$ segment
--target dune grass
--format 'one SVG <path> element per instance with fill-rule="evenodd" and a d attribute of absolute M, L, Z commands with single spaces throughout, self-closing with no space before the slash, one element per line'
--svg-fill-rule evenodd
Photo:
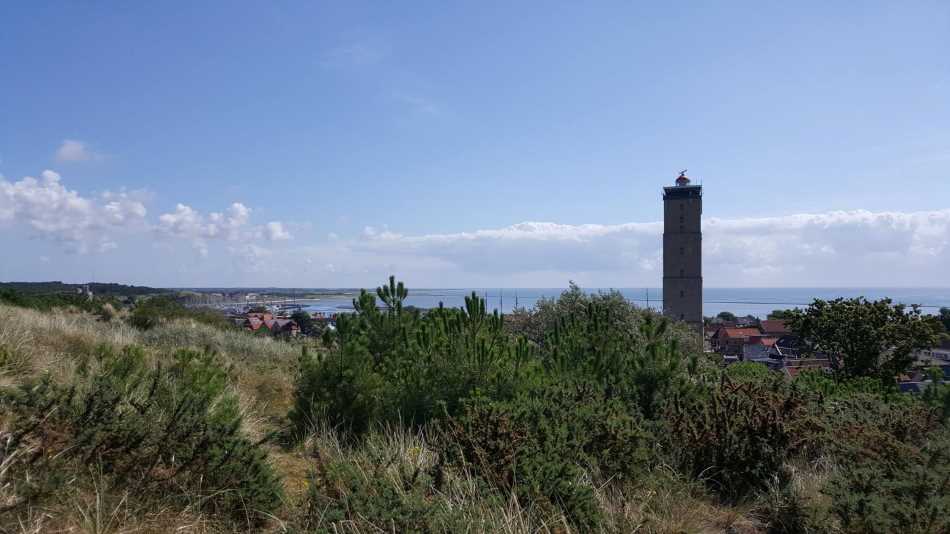
<path fill-rule="evenodd" d="M 10 388 L 45 375 L 62 384 L 76 378 L 78 365 L 104 345 L 116 350 L 131 346 L 142 347 L 150 361 L 161 362 L 177 349 L 213 349 L 230 368 L 230 385 L 239 400 L 243 416 L 242 433 L 255 441 L 264 440 L 270 463 L 280 474 L 284 488 L 284 503 L 262 523 L 252 524 L 219 517 L 202 506 L 208 495 L 183 487 L 178 495 L 140 493 L 114 481 L 95 464 L 72 466 L 67 489 L 39 502 L 16 505 L 27 479 L 12 477 L 8 468 L 36 452 L 30 443 L 13 444 L 5 413 L 0 420 L 0 526 L 3 532 L 204 532 L 253 531 L 398 532 L 400 523 L 449 532 L 561 533 L 575 531 L 560 511 L 548 505 L 527 503 L 467 472 L 444 468 L 432 445 L 437 428 L 413 431 L 400 427 L 377 427 L 355 443 L 317 420 L 311 436 L 290 449 L 267 437 L 277 434 L 286 426 L 301 345 L 250 335 L 240 331 L 224 331 L 196 322 L 171 322 L 142 332 L 118 320 L 104 321 L 90 314 L 58 310 L 47 313 L 0 305 L 0 385 Z M 670 469 L 656 468 L 641 480 L 616 485 L 587 474 L 578 483 L 591 485 L 604 516 L 604 532 L 759 532 L 764 526 L 754 518 L 751 505 L 731 507 L 718 504 L 698 482 L 685 480 Z M 404 517 L 385 520 L 372 509 L 376 498 L 399 501 L 394 508 L 406 512 Z"/>

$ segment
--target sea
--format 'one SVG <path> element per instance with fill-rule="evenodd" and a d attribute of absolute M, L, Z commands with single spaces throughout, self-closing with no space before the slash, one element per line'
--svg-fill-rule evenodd
<path fill-rule="evenodd" d="M 943 307 L 950 308 L 950 288 L 704 288 L 703 310 L 704 316 L 714 316 L 725 310 L 739 316 L 752 316 L 764 318 L 773 310 L 805 307 L 816 299 L 830 300 L 837 298 L 865 297 L 871 301 L 888 297 L 897 303 L 921 305 L 923 313 L 935 314 Z M 438 307 L 440 303 L 446 307 L 464 307 L 464 298 L 473 292 L 485 299 L 489 310 L 498 310 L 503 313 L 509 313 L 516 307 L 531 308 L 542 298 L 557 298 L 565 288 L 510 288 L 500 289 L 478 288 L 459 288 L 455 289 L 411 289 L 404 304 L 424 309 Z M 352 300 L 356 295 L 350 292 L 342 295 L 329 295 L 317 299 L 298 301 L 308 311 L 330 315 L 353 310 Z M 662 310 L 662 292 L 660 288 L 617 288 L 619 292 L 629 301 L 638 306 Z M 611 289 L 585 289 L 589 293 L 603 292 Z"/>

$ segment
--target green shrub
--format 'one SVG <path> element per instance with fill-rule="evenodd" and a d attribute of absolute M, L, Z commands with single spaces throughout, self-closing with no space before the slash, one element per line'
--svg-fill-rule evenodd
<path fill-rule="evenodd" d="M 823 370 L 805 370 L 795 378 L 794 383 L 801 389 L 821 396 L 828 399 L 838 399 L 845 398 L 860 394 L 865 394 L 878 396 L 882 402 L 893 401 L 899 401 L 906 396 L 901 393 L 892 380 L 882 380 L 876 377 L 856 377 L 838 380 Z"/>
<path fill-rule="evenodd" d="M 738 362 L 725 367 L 725 373 L 732 382 L 749 382 L 758 383 L 765 382 L 770 380 L 773 372 L 766 366 L 760 363 L 752 362 Z"/>
<path fill-rule="evenodd" d="M 89 299 L 86 295 L 63 291 L 43 293 L 33 293 L 6 288 L 0 288 L 0 303 L 43 311 L 47 311 L 57 308 L 67 308 L 76 309 L 96 314 L 103 314 L 103 305 L 116 306 L 119 302 L 113 297 L 102 298 L 98 297 Z"/>
<path fill-rule="evenodd" d="M 791 484 L 781 484 L 777 479 L 775 484 L 771 484 L 764 496 L 762 505 L 759 511 L 761 517 L 767 525 L 766 531 L 770 534 L 809 534 L 829 531 L 832 519 L 825 507 L 817 504 L 814 499 L 807 499 L 798 488 Z"/>
<path fill-rule="evenodd" d="M 940 421 L 937 413 L 918 400 L 907 395 L 894 397 L 892 402 L 885 402 L 879 396 L 871 394 L 855 394 L 849 397 L 838 399 L 827 403 L 822 408 L 827 434 L 824 440 L 824 452 L 832 455 L 840 461 L 855 464 L 867 462 L 884 466 L 903 465 L 906 459 L 915 455 L 917 450 L 922 447 L 930 435 L 940 430 Z"/>
<path fill-rule="evenodd" d="M 181 494 L 181 487 L 207 495 L 206 507 L 240 518 L 251 512 L 255 521 L 274 509 L 281 501 L 281 485 L 263 450 L 240 435 L 241 419 L 236 397 L 228 391 L 227 374 L 213 353 L 182 350 L 173 354 L 167 365 L 149 365 L 141 348 L 129 347 L 118 353 L 103 346 L 93 361 L 82 362 L 72 384 L 56 385 L 48 376 L 2 395 L 3 407 L 15 415 L 13 441 L 29 443 L 39 449 L 36 457 L 47 464 L 41 469 L 32 468 L 48 478 L 35 484 L 32 499 L 40 498 L 46 491 L 56 492 L 70 466 L 96 464 L 118 485 L 128 487 L 136 493 Z"/>
<path fill-rule="evenodd" d="M 651 436 L 628 408 L 617 399 L 606 399 L 599 390 L 581 384 L 545 388 L 533 394 L 524 394 L 511 401 L 493 402 L 483 399 L 473 399 L 467 405 L 464 414 L 447 422 L 449 440 L 442 447 L 452 463 L 470 467 L 494 486 L 514 492 L 528 503 L 542 499 L 564 510 L 566 516 L 578 527 L 591 528 L 599 522 L 599 514 L 590 485 L 584 482 L 585 472 L 592 471 L 604 479 L 620 480 L 636 477 L 648 461 Z"/>
<path fill-rule="evenodd" d="M 938 368 L 930 370 L 931 384 L 922 394 L 922 401 L 934 410 L 945 424 L 950 422 L 950 384 L 942 383 L 943 372 Z"/>
<path fill-rule="evenodd" d="M 932 435 L 921 448 L 904 450 L 900 455 L 889 458 L 885 461 L 847 460 L 823 491 L 832 498 L 831 509 L 846 533 L 929 533 L 950 531 L 950 433 L 944 431 Z"/>
<path fill-rule="evenodd" d="M 405 289 L 391 278 L 389 286 L 379 287 L 376 296 L 365 291 L 354 302 L 357 314 L 339 317 L 336 335 L 330 337 L 328 350 L 312 356 L 306 355 L 301 359 L 293 409 L 289 415 L 297 437 L 306 435 L 312 422 L 325 417 L 335 426 L 361 434 L 375 422 L 420 426 L 444 413 L 457 414 L 464 399 L 477 392 L 494 398 L 511 396 L 540 365 L 526 341 L 509 341 L 502 329 L 502 317 L 497 313 L 487 314 L 484 301 L 474 295 L 467 297 L 464 309 L 436 308 L 425 315 L 402 308 Z M 384 311 L 376 308 L 377 295 L 388 306 Z"/>
<path fill-rule="evenodd" d="M 789 453 L 795 449 L 798 437 L 795 426 L 805 414 L 805 399 L 798 391 L 786 387 L 778 374 L 765 383 L 733 382 L 726 377 L 707 396 L 676 400 L 666 414 L 667 446 L 676 464 L 687 473 L 702 480 L 726 502 L 736 502 L 777 482 L 781 487 L 787 479 L 784 464 Z"/>
<path fill-rule="evenodd" d="M 312 476 L 306 503 L 305 523 L 308 528 L 323 532 L 332 532 L 332 525 L 342 522 L 393 532 L 450 532 L 465 528 L 464 522 L 454 510 L 444 506 L 445 500 L 437 498 L 432 491 L 437 485 L 437 470 L 427 470 L 384 459 L 372 463 L 333 461 L 320 464 Z M 394 475 L 387 470 L 396 470 Z"/>
<path fill-rule="evenodd" d="M 209 308 L 190 308 L 183 305 L 171 295 L 158 295 L 141 299 L 138 301 L 128 319 L 130 324 L 139 329 L 148 330 L 161 324 L 177 320 L 191 320 L 223 329 L 228 329 L 234 327 L 224 315 L 217 311 Z"/>
<path fill-rule="evenodd" d="M 309 433 L 314 425 L 326 421 L 333 427 L 361 434 L 368 430 L 373 422 L 382 419 L 381 410 L 385 384 L 379 375 L 373 372 L 369 354 L 358 346 L 349 345 L 331 354 L 321 353 L 313 354 L 302 348 L 294 394 L 294 404 L 288 416 L 292 429 L 294 439 L 301 439 Z M 344 329 L 346 320 L 338 322 Z"/>

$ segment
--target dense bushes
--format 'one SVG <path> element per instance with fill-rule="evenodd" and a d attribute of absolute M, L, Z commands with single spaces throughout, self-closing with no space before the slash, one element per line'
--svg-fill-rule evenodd
<path fill-rule="evenodd" d="M 438 480 L 440 467 L 436 465 L 430 467 L 410 464 L 399 458 L 376 457 L 342 460 L 338 458 L 329 458 L 319 464 L 313 473 L 304 514 L 304 525 L 316 530 L 342 521 L 364 524 L 394 532 L 452 532 L 469 527 L 457 512 L 440 504 L 433 496 L 433 489 L 439 489 L 441 484 Z"/>
<path fill-rule="evenodd" d="M 306 435 L 310 426 L 326 421 L 355 440 L 378 424 L 436 428 L 440 467 L 473 474 L 487 486 L 512 493 L 522 504 L 562 513 L 575 528 L 588 531 L 605 525 L 597 490 L 606 484 L 621 490 L 662 465 L 673 465 L 683 475 L 702 482 L 721 503 L 760 502 L 773 531 L 804 531 L 829 520 L 853 531 L 856 518 L 882 503 L 876 513 L 933 527 L 922 519 L 943 510 L 945 494 L 939 475 L 950 463 L 925 437 L 941 430 L 941 411 L 927 407 L 946 405 L 944 391 L 936 388 L 924 403 L 899 393 L 890 380 L 876 375 L 851 378 L 808 371 L 793 381 L 758 364 L 740 364 L 723 370 L 702 355 L 686 329 L 630 305 L 614 294 L 586 295 L 573 285 L 559 300 L 543 301 L 536 310 L 516 312 L 515 322 L 485 311 L 485 302 L 472 294 L 463 309 L 407 310 L 401 305 L 408 291 L 393 279 L 374 294 L 364 292 L 354 303 L 357 313 L 341 320 L 325 351 L 302 358 L 291 420 L 298 438 Z M 396 498 L 367 479 L 357 483 L 342 466 L 332 475 L 354 490 L 345 500 L 348 507 L 367 508 L 354 494 L 363 491 L 373 496 L 374 515 L 407 525 L 429 524 L 424 499 L 407 490 Z M 843 465 L 805 499 L 793 481 L 798 465 Z M 913 496 L 913 505 L 930 511 L 913 515 L 882 505 L 898 490 Z M 868 485 L 866 477 L 881 472 L 894 474 L 894 485 Z M 877 467 L 865 473 L 846 459 L 858 458 Z M 332 492 L 325 475 L 315 492 Z M 921 468 L 933 476 L 921 478 Z"/>
<path fill-rule="evenodd" d="M 605 479 L 632 479 L 646 465 L 653 439 L 635 412 L 631 413 L 620 399 L 606 399 L 602 392 L 581 383 L 553 387 L 522 395 L 510 401 L 492 402 L 482 398 L 473 399 L 466 405 L 464 413 L 448 422 L 448 440 L 441 445 L 452 464 L 471 467 L 494 486 L 513 492 L 529 503 L 543 498 L 550 506 L 561 506 L 573 523 L 590 528 L 596 526 L 599 515 L 591 488 L 584 480 L 589 472 Z"/>
<path fill-rule="evenodd" d="M 816 300 L 805 310 L 790 310 L 787 316 L 788 323 L 802 341 L 802 349 L 805 354 L 822 354 L 831 359 L 837 375 L 848 378 L 861 377 L 873 377 L 886 382 L 893 382 L 894 378 L 912 366 L 915 351 L 934 347 L 943 328 L 937 318 L 923 315 L 919 305 L 908 307 L 902 304 L 894 304 L 889 298 L 870 302 L 862 297 L 853 299 Z"/>
<path fill-rule="evenodd" d="M 864 533 L 882 533 L 899 532 L 920 534 L 950 531 L 950 434 L 943 431 L 929 435 L 921 447 L 909 447 L 890 457 L 870 459 L 860 453 L 840 456 L 843 464 L 827 486 L 826 492 L 832 499 L 831 509 L 845 532 Z"/>
<path fill-rule="evenodd" d="M 5 304 L 44 311 L 48 311 L 55 308 L 71 308 L 97 314 L 101 313 L 104 304 L 114 305 L 116 301 L 112 298 L 104 300 L 100 298 L 92 299 L 83 294 L 78 294 L 74 292 L 36 293 L 21 292 L 11 289 L 0 289 L 0 303 Z"/>
<path fill-rule="evenodd" d="M 797 444 L 796 423 L 800 424 L 806 413 L 804 409 L 805 400 L 795 389 L 786 387 L 777 376 L 771 376 L 760 382 L 748 381 L 736 383 L 726 377 L 705 397 L 684 401 L 676 399 L 667 416 L 669 447 L 678 464 L 693 476 L 702 480 L 726 500 L 735 502 L 765 489 L 774 481 L 783 484 L 787 478 L 784 468 L 785 460 Z"/>
<path fill-rule="evenodd" d="M 649 457 L 650 429 L 674 393 L 691 399 L 707 369 L 697 356 L 686 357 L 679 348 L 680 331 L 652 315 L 605 296 L 588 297 L 575 288 L 566 294 L 563 313 L 547 313 L 542 317 L 553 324 L 538 343 L 505 330 L 503 317 L 487 313 L 484 301 L 472 294 L 462 309 L 437 308 L 424 314 L 401 306 L 408 292 L 393 279 L 374 294 L 364 292 L 354 302 L 356 315 L 341 318 L 327 351 L 302 355 L 294 408 L 289 415 L 297 436 L 302 438 L 311 426 L 327 420 L 332 426 L 359 436 L 377 424 L 419 426 L 437 420 L 448 440 L 439 445 L 450 466 L 472 470 L 488 484 L 513 492 L 527 504 L 543 502 L 555 509 L 561 508 L 576 525 L 595 526 L 598 514 L 587 473 L 618 481 L 633 478 Z M 382 311 L 376 307 L 377 298 L 386 305 Z"/>
<path fill-rule="evenodd" d="M 2 394 L 2 407 L 15 417 L 11 434 L 13 444 L 25 443 L 36 451 L 32 460 L 16 466 L 30 484 L 22 488 L 23 504 L 60 491 L 70 471 L 96 464 L 115 486 L 131 488 L 136 493 L 179 493 L 178 487 L 201 494 L 206 507 L 238 519 L 256 521 L 279 504 L 282 495 L 279 481 L 269 464 L 263 451 L 240 434 L 242 420 L 235 397 L 229 392 L 227 372 L 213 353 L 180 350 L 163 363 L 149 364 L 142 349 L 131 346 L 118 353 L 105 346 L 89 361 L 80 362 L 72 384 L 56 384 L 47 376 Z"/>
<path fill-rule="evenodd" d="M 129 318 L 130 324 L 141 329 L 148 329 L 153 328 L 163 323 L 178 320 L 191 320 L 219 328 L 225 329 L 233 327 L 224 315 L 217 311 L 209 308 L 191 308 L 183 305 L 171 295 L 159 295 L 142 299 L 136 304 Z"/>
<path fill-rule="evenodd" d="M 7 385 L 0 395 L 0 508 L 10 507 L 0 530 L 41 510 L 74 508 L 73 498 L 105 503 L 136 501 L 128 516 L 154 508 L 181 517 L 198 512 L 217 522 L 208 530 L 284 528 L 289 531 L 760 531 L 781 532 L 948 531 L 948 388 L 936 385 L 919 397 L 904 395 L 885 377 L 804 372 L 793 380 L 753 362 L 723 368 L 703 355 L 688 329 L 633 306 L 612 294 L 587 295 L 575 287 L 532 311 L 518 312 L 518 322 L 486 310 L 484 301 L 472 294 L 461 309 L 414 310 L 402 305 L 409 291 L 392 280 L 374 294 L 364 292 L 354 303 L 356 311 L 324 334 L 322 348 L 308 343 L 302 353 L 272 341 L 174 320 L 155 328 L 179 310 L 160 297 L 139 303 L 143 330 L 74 313 L 37 314 L 0 328 L 0 376 Z M 281 449 L 266 438 L 285 429 L 287 440 Z M 222 351 L 222 359 L 209 352 L 177 349 L 205 346 Z M 300 354 L 295 384 L 289 382 L 296 354 Z M 267 513 L 279 518 L 266 526 Z"/>
<path fill-rule="evenodd" d="M 398 286 L 392 281 L 390 286 L 380 289 L 377 294 L 391 305 L 384 311 L 376 309 L 375 296 L 365 291 L 354 303 L 359 313 L 351 317 L 340 316 L 330 350 L 317 355 L 303 355 L 293 409 L 290 417 L 298 436 L 305 434 L 309 425 L 326 417 L 333 425 L 358 433 L 364 432 L 374 422 L 414 425 L 423 424 L 437 416 L 458 413 L 464 399 L 477 392 L 492 398 L 509 398 L 524 378 L 540 365 L 533 357 L 531 348 L 524 342 L 510 343 L 501 328 L 502 320 L 498 314 L 487 314 L 483 300 L 468 296 L 464 310 L 439 308 L 422 315 L 416 310 L 403 310 Z"/>

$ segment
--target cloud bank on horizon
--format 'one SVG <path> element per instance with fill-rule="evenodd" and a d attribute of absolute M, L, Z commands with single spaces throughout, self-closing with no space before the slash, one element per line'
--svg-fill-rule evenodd
<path fill-rule="evenodd" d="M 272 241 L 289 240 L 292 236 L 280 221 L 271 221 L 259 228 L 249 227 L 251 209 L 236 201 L 223 213 L 213 212 L 205 215 L 180 202 L 174 211 L 158 215 L 157 222 L 149 222 L 144 201 L 148 195 L 142 192 L 115 192 L 107 191 L 95 196 L 85 196 L 64 186 L 58 172 L 46 170 L 40 174 L 40 179 L 29 176 L 15 182 L 9 182 L 0 175 L 0 226 L 7 228 L 25 227 L 30 237 L 60 243 L 66 253 L 87 254 L 94 251 L 103 252 L 119 249 L 118 240 L 150 236 L 188 241 L 198 254 L 206 257 L 208 253 L 208 241 L 217 240 L 253 242 L 261 240 Z"/>
<path fill-rule="evenodd" d="M 221 212 L 202 213 L 181 202 L 171 211 L 149 218 L 146 194 L 121 191 L 85 196 L 64 186 L 60 175 L 50 170 L 12 183 L 0 177 L 0 228 L 6 236 L 25 234 L 30 240 L 46 242 L 61 253 L 86 256 L 116 280 L 167 286 L 230 286 L 360 287 L 376 285 L 392 272 L 415 287 L 561 287 L 570 279 L 588 287 L 656 287 L 662 279 L 661 222 L 570 225 L 536 221 L 467 232 L 409 235 L 367 226 L 360 235 L 347 237 L 331 233 L 308 240 L 289 231 L 307 224 L 252 221 L 252 208 L 236 201 Z M 946 266 L 950 265 L 950 209 L 932 211 L 904 212 L 839 211 L 758 218 L 705 218 L 704 223 L 704 274 L 706 286 L 946 286 Z M 33 273 L 36 266 L 51 269 L 48 255 L 21 256 L 22 273 Z M 47 276 L 71 281 L 77 276 L 64 268 Z M 108 271 L 112 262 L 130 271 Z"/>

